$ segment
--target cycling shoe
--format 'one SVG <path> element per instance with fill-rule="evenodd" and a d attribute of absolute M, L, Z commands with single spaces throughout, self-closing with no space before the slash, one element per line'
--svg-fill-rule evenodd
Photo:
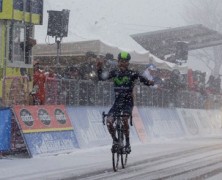
<path fill-rule="evenodd" d="M 112 149 L 111 147 L 111 152 L 114 153 L 116 153 L 118 150 L 118 144 L 113 144 Z"/>
<path fill-rule="evenodd" d="M 130 145 L 126 145 L 125 148 L 125 152 L 129 154 L 131 151 L 131 146 Z"/>

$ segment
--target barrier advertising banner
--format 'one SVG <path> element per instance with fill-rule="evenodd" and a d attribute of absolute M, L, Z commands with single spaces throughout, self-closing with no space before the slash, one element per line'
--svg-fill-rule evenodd
<path fill-rule="evenodd" d="M 10 108 L 0 108 L 0 151 L 6 151 L 10 150 L 11 136 L 11 120 L 12 114 Z"/>
<path fill-rule="evenodd" d="M 207 135 L 207 134 L 211 134 L 212 132 L 212 126 L 207 113 L 206 110 L 194 109 L 190 110 L 189 110 L 193 115 L 196 121 L 200 131 L 200 134 Z"/>
<path fill-rule="evenodd" d="M 107 113 L 107 108 L 89 107 L 73 107 L 69 106 L 71 107 L 67 107 L 67 111 L 74 127 L 75 127 L 75 134 L 79 144 L 80 148 L 99 147 L 97 146 L 107 145 L 111 144 L 112 141 L 106 126 L 103 125 L 102 120 L 102 111 L 106 111 Z"/>
<path fill-rule="evenodd" d="M 174 131 L 173 134 L 176 134 L 178 137 L 185 136 L 185 130 L 183 126 L 180 118 L 178 114 L 176 109 L 174 108 L 168 108 L 163 111 L 167 111 L 168 112 L 161 114 L 169 115 L 169 122 L 170 126 L 173 130 Z"/>
<path fill-rule="evenodd" d="M 181 122 L 177 114 L 175 109 L 171 109 L 146 107 L 140 107 L 139 110 L 142 119 L 147 133 L 150 137 L 157 138 L 163 137 L 172 138 L 180 137 L 184 135 L 184 130 L 182 126 Z"/>
<path fill-rule="evenodd" d="M 18 122 L 25 141 L 30 154 L 32 156 L 45 153 L 55 153 L 61 151 L 70 150 L 79 146 L 76 140 L 71 122 L 66 112 L 65 106 L 61 105 L 43 105 L 41 106 L 13 106 L 13 110 L 15 113 L 17 121 Z"/>
<path fill-rule="evenodd" d="M 222 115 L 220 110 L 206 110 L 206 113 L 208 116 L 209 121 L 213 129 L 213 133 L 221 133 L 222 131 Z"/>
<path fill-rule="evenodd" d="M 110 145 L 112 144 L 112 140 L 106 125 L 103 125 L 102 120 L 102 112 L 108 113 L 109 109 L 110 108 L 104 107 L 99 107 L 86 106 L 82 107 L 67 107 L 67 111 L 74 127 L 75 127 L 75 134 L 77 138 L 79 144 L 81 148 L 97 147 L 100 146 L 106 145 Z M 135 128 L 130 126 L 130 138 L 132 142 L 136 142 L 139 141 Z"/>
<path fill-rule="evenodd" d="M 177 111 L 179 116 L 182 121 L 183 124 L 186 129 L 186 133 L 187 131 L 188 135 L 190 135 L 194 136 L 199 134 L 199 128 L 195 118 L 191 110 L 189 109 L 178 109 L 177 107 Z"/>

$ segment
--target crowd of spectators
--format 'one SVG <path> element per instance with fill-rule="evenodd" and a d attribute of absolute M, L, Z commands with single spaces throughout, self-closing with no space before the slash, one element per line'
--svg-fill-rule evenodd
<path fill-rule="evenodd" d="M 161 69 L 156 68 L 156 70 L 152 72 L 153 76 L 158 77 L 158 83 L 159 89 L 163 89 L 168 91 L 168 98 L 174 105 L 177 100 L 177 95 L 179 91 L 195 92 L 199 93 L 206 99 L 209 94 L 218 95 L 221 93 L 221 81 L 220 76 L 214 77 L 213 75 L 209 76 L 208 82 L 206 79 L 206 74 L 199 71 L 193 71 L 189 69 L 187 74 L 181 74 L 179 70 L 176 69 L 172 71 Z M 43 71 L 46 79 L 54 78 L 52 79 L 71 80 L 86 80 L 95 83 L 97 82 L 97 78 L 95 66 L 95 63 L 98 58 L 103 58 L 105 62 L 105 68 L 111 68 L 116 63 L 109 61 L 114 57 L 106 56 L 97 56 L 92 53 L 88 53 L 84 62 L 77 64 L 73 65 L 69 65 L 65 67 L 42 67 L 42 73 Z M 56 88 L 62 91 L 68 89 L 67 93 L 72 93 L 69 91 L 73 91 L 67 84 L 67 86 L 63 82 L 62 88 Z M 63 96 L 64 93 L 60 93 L 60 96 Z M 142 71 L 147 68 L 145 66 Z M 84 91 L 87 90 L 83 87 Z M 137 70 L 141 71 L 141 68 Z M 71 100 L 67 99 L 67 102 Z M 41 63 L 40 66 L 41 69 Z"/>
<path fill-rule="evenodd" d="M 214 94 L 220 94 L 221 92 L 221 80 L 220 76 L 214 77 L 212 74 L 209 78 L 209 79 L 206 84 L 206 89 L 207 93 Z"/>
<path fill-rule="evenodd" d="M 180 70 L 175 69 L 167 74 L 162 75 L 162 70 L 160 70 L 159 76 L 161 76 L 165 81 L 164 86 L 166 89 L 170 89 L 173 91 L 177 91 L 182 89 L 185 90 L 190 91 L 199 92 L 204 95 L 208 94 L 219 95 L 221 94 L 221 80 L 220 76 L 214 77 L 216 76 L 210 75 L 208 80 L 206 82 L 206 73 L 204 72 L 198 71 L 194 71 L 191 69 L 189 69 L 187 74 L 182 74 L 178 71 Z"/>

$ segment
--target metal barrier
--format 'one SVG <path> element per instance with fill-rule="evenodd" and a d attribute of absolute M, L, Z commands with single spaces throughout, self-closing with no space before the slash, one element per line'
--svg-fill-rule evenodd
<path fill-rule="evenodd" d="M 92 105 L 105 106 L 109 106 L 114 102 L 113 82 L 104 82 L 102 81 L 96 82 L 89 80 L 83 80 L 61 79 L 52 79 L 48 78 L 46 82 L 46 104 L 62 104 L 74 106 L 88 106 Z M 221 96 L 211 95 L 205 96 L 198 92 L 188 91 L 179 91 L 175 92 L 170 89 L 153 89 L 138 83 L 135 87 L 134 93 L 135 101 L 135 105 L 140 106 L 166 107 L 177 107 L 186 108 L 201 109 L 205 108 L 205 103 L 210 101 L 214 104 L 207 108 L 213 109 L 221 105 L 219 104 L 215 104 L 215 99 L 221 99 Z"/>
<path fill-rule="evenodd" d="M 96 83 L 92 81 L 82 80 L 81 81 L 75 80 L 61 79 L 57 79 L 47 78 L 46 85 L 46 104 L 62 104 L 75 106 L 94 105 L 99 105 L 104 106 L 112 104 L 114 97 L 114 95 L 112 89 L 112 84 L 109 82 L 100 82 Z"/>
<path fill-rule="evenodd" d="M 106 81 L 100 81 L 98 82 L 90 80 L 57 79 L 51 78 L 47 78 L 45 85 L 46 91 L 46 104 L 62 104 L 72 106 L 108 106 L 112 105 L 114 100 L 113 83 Z M 198 92 L 190 91 L 174 91 L 170 89 L 153 89 L 149 87 L 140 84 L 135 85 L 134 93 L 135 105 L 140 106 L 165 107 L 175 107 L 197 109 L 215 109 L 221 108 L 222 96 L 218 95 L 211 95 L 213 94 L 204 95 Z M 10 106 L 18 104 L 21 105 L 28 105 L 30 97 L 29 95 L 30 91 L 28 77 L 8 77 L 3 79 L 3 106 Z"/>

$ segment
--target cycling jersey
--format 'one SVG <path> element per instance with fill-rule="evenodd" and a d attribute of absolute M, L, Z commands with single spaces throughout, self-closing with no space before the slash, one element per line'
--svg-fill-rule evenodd
<path fill-rule="evenodd" d="M 112 79 L 112 80 L 114 84 L 115 100 L 114 104 L 109 113 L 122 113 L 120 112 L 132 113 L 132 109 L 134 104 L 133 99 L 133 89 L 135 84 L 135 80 L 137 80 L 137 79 L 144 84 L 148 86 L 153 85 L 150 81 L 146 79 L 142 76 L 136 71 L 130 70 L 128 69 L 124 71 L 120 71 L 119 69 L 115 69 L 115 70 L 110 71 L 107 76 L 104 76 L 102 70 L 98 70 L 98 76 L 99 80 L 103 80 Z"/>

